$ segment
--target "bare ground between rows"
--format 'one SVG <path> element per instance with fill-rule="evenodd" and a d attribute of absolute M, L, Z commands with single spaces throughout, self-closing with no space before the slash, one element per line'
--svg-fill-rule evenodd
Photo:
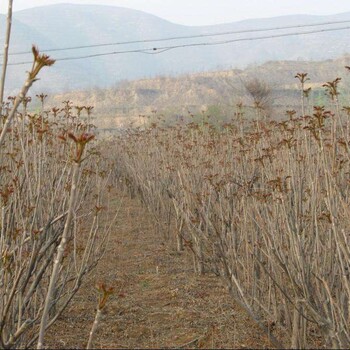
<path fill-rule="evenodd" d="M 239 307 L 233 302 L 220 278 L 213 275 L 198 276 L 193 273 L 190 252 L 179 254 L 166 244 L 154 228 L 150 214 L 142 206 L 137 199 L 131 199 L 122 193 L 117 193 L 113 202 L 115 210 L 119 209 L 117 221 L 111 233 L 107 251 L 99 266 L 89 276 L 70 306 L 55 325 L 48 331 L 46 345 L 50 348 L 85 348 L 94 318 L 97 301 L 96 283 L 103 282 L 116 288 L 116 292 L 109 301 L 104 313 L 103 319 L 94 340 L 94 348 L 266 348 L 271 347 L 267 338 Z"/>

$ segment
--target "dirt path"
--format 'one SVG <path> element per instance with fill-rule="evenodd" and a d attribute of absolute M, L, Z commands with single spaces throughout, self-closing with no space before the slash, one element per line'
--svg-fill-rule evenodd
<path fill-rule="evenodd" d="M 96 335 L 94 343 L 94 348 L 262 348 L 269 347 L 268 340 L 261 332 L 233 302 L 222 285 L 220 278 L 213 276 L 198 277 L 192 272 L 189 254 L 179 254 L 173 251 L 163 243 L 155 232 L 150 216 L 137 200 L 125 196 L 116 198 L 115 207 L 122 200 L 123 204 L 109 242 L 107 253 L 97 270 L 89 278 L 69 308 L 48 334 L 48 346 L 56 348 L 85 348 L 90 330 L 94 318 L 97 296 L 94 286 L 99 280 L 116 288 L 116 292 L 106 307 L 104 318 Z"/>

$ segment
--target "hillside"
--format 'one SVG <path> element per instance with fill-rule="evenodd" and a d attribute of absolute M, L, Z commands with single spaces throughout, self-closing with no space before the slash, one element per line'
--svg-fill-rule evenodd
<path fill-rule="evenodd" d="M 78 60 L 57 62 L 54 67 L 42 73 L 41 81 L 36 84 L 35 91 L 53 92 L 100 87 L 109 87 L 123 80 L 147 78 L 163 75 L 178 75 L 218 69 L 243 68 L 250 64 L 260 64 L 273 60 L 321 60 L 335 58 L 349 51 L 346 31 L 336 31 L 324 33 L 241 42 L 215 46 L 184 48 L 170 50 L 158 55 L 149 55 L 137 53 L 117 55 Z M 48 49 L 115 42 L 194 35 L 261 28 L 268 28 L 346 20 L 350 20 L 350 13 L 327 16 L 308 16 L 304 15 L 279 17 L 267 19 L 255 19 L 213 26 L 192 27 L 175 24 L 143 12 L 119 7 L 60 4 L 29 9 L 14 13 L 11 51 L 16 52 L 30 49 L 30 44 L 35 43 L 42 49 Z M 53 52 L 52 56 L 56 58 L 134 49 L 147 48 L 196 42 L 213 42 L 236 38 L 250 38 L 277 32 L 264 32 L 180 40 L 155 43 L 113 46 L 65 51 Z M 10 66 L 7 90 L 11 95 L 19 86 L 29 65 Z M 31 55 L 22 55 L 9 58 L 12 63 L 30 61 Z M 0 15 L 0 24 L 4 29 L 5 15 Z M 0 45 L 3 41 L 4 31 L 0 32 Z M 279 32 L 284 33 L 296 31 L 296 28 Z M 339 24 L 332 27 L 346 26 Z"/>
<path fill-rule="evenodd" d="M 310 97 L 310 104 L 319 104 L 325 103 L 326 99 L 322 84 L 338 77 L 343 78 L 340 86 L 342 90 L 341 101 L 348 105 L 347 99 L 349 95 L 350 77 L 343 66 L 350 65 L 350 55 L 339 59 L 316 62 L 302 61 L 273 61 L 257 66 L 251 66 L 243 70 L 234 70 L 216 71 L 171 77 L 163 77 L 125 82 L 114 88 L 81 90 L 63 94 L 57 94 L 50 97 L 49 105 L 60 105 L 63 100 L 70 100 L 76 104 L 94 106 L 94 113 L 97 125 L 104 128 L 113 127 L 127 124 L 131 121 L 140 122 L 139 115 L 152 115 L 156 109 L 158 115 L 164 115 L 172 120 L 177 116 L 188 115 L 188 112 L 199 113 L 203 110 L 210 114 L 230 116 L 236 103 L 240 101 L 247 105 L 252 104 L 244 88 L 244 82 L 256 78 L 267 83 L 272 88 L 271 96 L 276 118 L 288 108 L 299 108 L 299 98 L 298 81 L 293 77 L 299 72 L 308 72 L 310 79 L 307 85 L 313 88 Z"/>

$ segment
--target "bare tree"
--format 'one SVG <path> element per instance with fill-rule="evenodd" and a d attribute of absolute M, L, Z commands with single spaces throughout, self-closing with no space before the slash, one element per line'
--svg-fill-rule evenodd
<path fill-rule="evenodd" d="M 271 88 L 266 82 L 255 77 L 243 82 L 244 87 L 248 95 L 252 100 L 255 108 L 260 112 L 262 112 L 265 116 L 270 111 L 272 103 L 272 93 Z"/>

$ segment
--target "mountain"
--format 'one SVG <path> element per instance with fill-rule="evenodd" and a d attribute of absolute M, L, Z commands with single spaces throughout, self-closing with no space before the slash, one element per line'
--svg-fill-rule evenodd
<path fill-rule="evenodd" d="M 153 77 L 161 75 L 174 75 L 219 69 L 242 68 L 250 64 L 259 64 L 273 60 L 321 60 L 335 58 L 349 51 L 347 30 L 314 34 L 246 41 L 214 46 L 180 48 L 157 54 L 130 53 L 67 61 L 59 61 L 52 67 L 41 72 L 41 80 L 35 84 L 35 91 L 53 92 L 116 85 L 121 81 Z M 13 28 L 11 40 L 11 52 L 26 51 L 30 50 L 31 44 L 35 43 L 41 50 L 67 47 L 171 37 L 254 29 L 350 20 L 350 12 L 331 16 L 315 16 L 301 15 L 277 17 L 268 19 L 255 19 L 212 26 L 191 27 L 175 24 L 144 12 L 124 8 L 107 6 L 60 4 L 29 9 L 14 13 Z M 75 50 L 51 52 L 51 56 L 58 59 L 69 56 L 77 56 L 119 51 L 178 45 L 190 43 L 211 43 L 236 38 L 250 38 L 267 35 L 274 35 L 276 31 L 176 40 L 163 42 L 121 45 Z M 14 93 L 20 86 L 24 79 L 25 71 L 29 69 L 30 64 L 8 67 L 7 93 Z M 10 56 L 10 63 L 31 61 L 31 55 Z M 278 33 L 315 30 L 319 27 L 283 30 Z M 5 28 L 6 16 L 0 15 L 0 28 Z M 4 29 L 0 35 L 0 45 L 4 40 Z M 347 24 L 337 24 L 332 27 L 345 27 Z"/>

